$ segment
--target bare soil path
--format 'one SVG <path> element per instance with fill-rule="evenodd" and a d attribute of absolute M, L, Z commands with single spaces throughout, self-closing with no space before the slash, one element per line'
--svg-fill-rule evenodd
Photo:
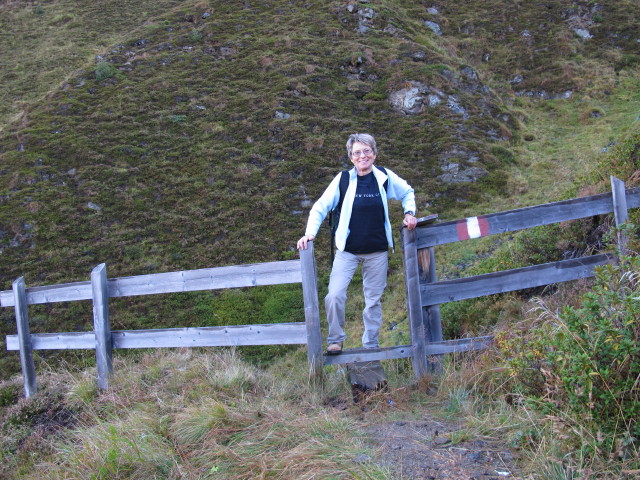
<path fill-rule="evenodd" d="M 390 421 L 378 423 L 370 423 L 367 429 L 372 443 L 379 448 L 380 453 L 379 462 L 389 468 L 397 480 L 498 480 L 502 479 L 525 480 L 521 475 L 516 462 L 517 456 L 498 439 L 484 438 L 466 438 L 459 424 L 435 419 L 427 413 L 420 421 Z"/>
<path fill-rule="evenodd" d="M 401 404 L 410 405 L 411 401 L 406 397 L 408 390 L 403 389 L 390 393 L 387 389 L 386 376 L 378 361 L 350 365 L 347 370 L 353 396 L 351 405 L 360 409 L 368 441 L 376 447 L 378 455 L 374 461 L 390 470 L 395 480 L 526 480 L 531 480 L 531 476 L 523 477 L 518 467 L 517 450 L 511 449 L 504 439 L 480 436 L 471 429 L 466 429 L 461 419 L 436 417 L 433 410 L 426 406 L 417 420 L 415 411 L 403 418 Z M 331 403 L 334 408 L 349 409 L 349 399 L 342 397 Z M 396 410 L 392 421 L 388 415 L 389 408 Z M 368 457 L 362 461 L 372 461 Z"/>

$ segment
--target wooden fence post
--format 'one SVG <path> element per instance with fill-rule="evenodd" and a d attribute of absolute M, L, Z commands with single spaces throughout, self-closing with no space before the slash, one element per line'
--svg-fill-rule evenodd
<path fill-rule="evenodd" d="M 403 260 L 405 276 L 406 298 L 410 328 L 412 349 L 412 362 L 414 370 L 414 375 L 419 379 L 423 377 L 427 374 L 427 363 L 425 343 L 426 339 L 420 291 L 420 276 L 418 264 L 418 255 L 416 239 L 416 231 L 403 228 L 401 230 L 403 253 Z"/>
<path fill-rule="evenodd" d="M 423 317 L 426 341 L 430 343 L 443 341 L 442 328 L 440 313 L 440 304 L 423 306 Z M 427 247 L 429 248 L 419 250 L 419 262 L 420 276 L 424 283 L 433 283 L 437 282 L 436 266 L 435 261 L 435 247 Z M 434 357 L 429 362 L 429 368 L 432 373 L 438 373 L 442 371 L 442 363 L 440 357 Z"/>
<path fill-rule="evenodd" d="M 96 343 L 96 360 L 98 375 L 98 387 L 107 390 L 109 382 L 109 377 L 113 371 L 112 364 L 112 340 L 109 320 L 108 299 L 108 292 L 106 270 L 104 263 L 94 268 L 91 274 L 93 305 L 94 328 Z"/>
<path fill-rule="evenodd" d="M 313 242 L 309 242 L 306 250 L 300 250 L 300 260 L 305 317 L 307 333 L 307 353 L 308 357 L 309 371 L 312 376 L 318 375 L 322 370 L 323 365 L 322 346 L 322 336 L 321 332 L 317 282 L 317 269 L 314 252 L 314 246 Z"/>
<path fill-rule="evenodd" d="M 625 187 L 625 183 L 621 180 L 611 175 L 610 177 L 612 192 L 614 217 L 616 222 L 618 243 L 618 255 L 620 256 L 628 254 L 627 249 L 629 239 L 627 234 L 619 230 L 623 224 L 629 221 L 628 211 Z"/>
<path fill-rule="evenodd" d="M 25 397 L 28 398 L 37 392 L 36 377 L 35 368 L 32 351 L 32 342 L 29 327 L 26 292 L 24 278 L 20 277 L 12 283 L 15 302 L 15 311 L 18 334 L 20 356 L 23 378 Z"/>
<path fill-rule="evenodd" d="M 443 340 L 439 305 L 430 305 L 423 307 L 424 311 L 425 330 L 426 338 L 429 342 L 438 342 Z M 437 282 L 437 278 L 435 262 L 435 250 L 433 246 L 426 249 L 419 250 L 419 262 L 420 276 L 424 283 L 433 283 Z"/>

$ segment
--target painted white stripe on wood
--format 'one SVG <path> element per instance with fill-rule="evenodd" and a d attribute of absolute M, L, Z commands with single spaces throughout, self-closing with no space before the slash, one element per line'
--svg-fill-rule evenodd
<path fill-rule="evenodd" d="M 481 232 L 478 217 L 471 217 L 467 219 L 467 229 L 469 238 L 473 239 L 481 237 Z"/>

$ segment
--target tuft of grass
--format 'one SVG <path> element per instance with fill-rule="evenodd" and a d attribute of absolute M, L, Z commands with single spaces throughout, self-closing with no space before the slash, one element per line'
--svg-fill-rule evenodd
<path fill-rule="evenodd" d="M 2 474 L 8 477 L 35 478 L 43 475 L 52 479 L 85 478 L 105 479 L 116 478 L 138 479 L 161 478 L 205 479 L 228 478 L 248 479 L 270 477 L 285 479 L 316 478 L 348 478 L 389 479 L 388 472 L 372 461 L 359 463 L 353 459 L 364 455 L 375 460 L 375 453 L 364 443 L 360 420 L 348 410 L 333 409 L 327 400 L 325 386 L 308 382 L 305 370 L 283 372 L 282 367 L 274 369 L 274 373 L 256 369 L 243 361 L 234 350 L 221 349 L 214 352 L 175 351 L 171 352 L 155 351 L 126 362 L 119 360 L 110 390 L 78 403 L 76 393 L 85 380 L 83 372 L 68 373 L 66 383 L 58 385 L 57 401 L 64 407 L 66 398 L 75 403 L 73 429 L 61 430 L 43 436 L 40 444 L 34 442 L 35 431 L 22 429 L 22 442 L 13 452 L 7 449 L 12 434 L 17 434 L 16 426 L 6 422 L 1 426 L 5 431 Z M 41 394 L 14 408 L 15 416 L 24 418 L 47 398 L 50 384 L 44 381 Z M 236 388 L 219 381 L 226 368 L 235 373 L 231 377 L 245 376 L 250 378 L 251 387 L 247 389 Z M 21 456 L 39 456 L 38 461 L 19 466 L 15 460 Z M 344 377 L 337 383 L 347 386 Z"/>
<path fill-rule="evenodd" d="M 107 62 L 99 62 L 96 67 L 95 71 L 96 81 L 101 82 L 104 80 L 112 78 L 116 76 L 118 72 L 117 68 L 111 64 Z"/>

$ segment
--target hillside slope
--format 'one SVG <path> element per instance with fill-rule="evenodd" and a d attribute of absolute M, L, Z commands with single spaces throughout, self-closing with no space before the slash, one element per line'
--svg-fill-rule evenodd
<path fill-rule="evenodd" d="M 535 191 L 534 198 L 547 198 L 564 190 L 540 181 L 541 174 L 569 186 L 580 172 L 571 170 L 549 177 L 563 157 L 545 150 L 550 141 L 541 131 L 551 131 L 568 118 L 593 134 L 595 145 L 614 141 L 591 124 L 631 126 L 640 98 L 626 93 L 636 85 L 639 44 L 636 1 L 578 1 L 514 2 L 505 0 L 456 2 L 373 1 L 235 1 L 100 2 L 102 11 L 92 10 L 94 2 L 53 0 L 41 5 L 9 1 L 0 6 L 5 35 L 0 38 L 1 65 L 12 71 L 2 89 L 4 123 L 0 135 L 0 288 L 9 289 L 14 278 L 25 276 L 28 285 L 84 280 L 95 265 L 106 261 L 110 277 L 292 258 L 310 206 L 336 172 L 348 165 L 343 146 L 349 132 L 366 131 L 376 134 L 380 147 L 379 162 L 407 178 L 416 189 L 420 214 L 435 212 L 449 219 L 468 209 L 508 204 L 525 192 Z M 139 307 L 123 301 L 128 313 L 114 312 L 115 325 L 127 328 L 215 323 L 211 310 L 197 311 L 193 298 L 173 300 L 153 300 Z M 58 306 L 36 311 L 33 331 L 90 328 L 90 308 Z M 64 33 L 55 42 L 72 37 L 78 48 L 47 48 L 47 30 Z M 11 311 L 2 311 L 2 335 L 14 331 Z M 624 104 L 629 110 L 619 117 L 607 117 L 606 106 Z M 585 149 L 581 170 L 595 164 L 595 154 Z M 49 62 L 28 64 L 19 58 L 37 59 L 45 55 Z M 328 249 L 326 233 L 318 239 L 318 250 Z M 523 180 L 522 171 L 536 171 Z"/>

